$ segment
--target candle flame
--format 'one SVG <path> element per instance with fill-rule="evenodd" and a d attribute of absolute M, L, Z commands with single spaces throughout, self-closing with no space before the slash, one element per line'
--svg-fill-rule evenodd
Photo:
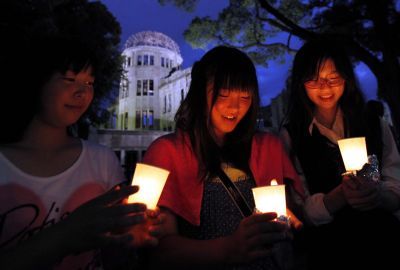
<path fill-rule="evenodd" d="M 255 202 L 256 207 L 259 211 L 263 213 L 270 212 L 276 212 L 279 218 L 280 215 L 286 216 L 286 204 L 285 189 L 285 185 L 278 185 L 277 179 L 272 179 L 270 186 L 266 185 L 267 186 L 262 186 L 256 187 L 252 189 L 253 195 Z"/>
<path fill-rule="evenodd" d="M 365 137 L 358 137 L 354 138 L 349 138 L 338 140 L 339 147 L 345 167 L 346 171 L 350 172 L 359 170 L 363 167 L 365 163 L 368 163 L 368 159 L 366 145 Z"/>
<path fill-rule="evenodd" d="M 156 209 L 157 204 L 162 191 L 169 174 L 169 171 L 158 167 L 140 163 L 137 163 L 135 171 L 132 182 L 132 185 L 138 185 L 140 189 L 138 192 L 133 194 L 128 197 L 128 203 L 140 202 L 146 204 L 148 209 Z"/>

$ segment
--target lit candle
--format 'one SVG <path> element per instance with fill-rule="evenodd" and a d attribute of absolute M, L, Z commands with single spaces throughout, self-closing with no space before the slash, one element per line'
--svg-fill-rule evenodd
<path fill-rule="evenodd" d="M 128 203 L 138 202 L 146 204 L 148 209 L 155 210 L 160 196 L 170 171 L 153 166 L 141 163 L 137 163 L 132 182 L 132 185 L 136 185 L 139 186 L 139 190 L 137 193 L 130 195 L 128 199 Z"/>
<path fill-rule="evenodd" d="M 271 186 L 266 186 L 256 187 L 252 189 L 256 207 L 259 211 L 263 213 L 270 212 L 276 212 L 278 217 L 287 215 L 286 208 L 285 185 L 278 185 L 276 179 L 272 179 L 270 185 Z"/>
<path fill-rule="evenodd" d="M 345 167 L 346 171 L 354 173 L 355 171 L 359 170 L 363 167 L 365 163 L 368 163 L 368 159 L 366 145 L 365 137 L 357 137 L 355 138 L 350 138 L 338 140 L 338 144 Z"/>

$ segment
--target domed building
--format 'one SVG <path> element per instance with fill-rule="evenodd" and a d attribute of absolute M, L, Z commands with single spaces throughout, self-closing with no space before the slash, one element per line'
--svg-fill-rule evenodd
<path fill-rule="evenodd" d="M 140 161 L 151 142 L 174 129 L 174 116 L 181 102 L 187 94 L 191 77 L 191 68 L 180 70 L 183 60 L 178 45 L 171 38 L 160 32 L 144 31 L 135 34 L 128 38 L 123 48 L 122 55 L 124 59 L 123 67 L 124 73 L 120 83 L 118 101 L 116 105 L 110 109 L 113 116 L 107 128 L 97 130 L 96 138 L 91 138 L 99 143 L 107 146 L 114 150 L 119 158 L 128 180 L 132 177 L 135 163 Z"/>
<path fill-rule="evenodd" d="M 120 84 L 117 120 L 117 129 L 124 130 L 152 130 L 171 131 L 174 127 L 173 117 L 181 101 L 186 96 L 190 81 L 190 68 L 181 71 L 181 65 L 183 61 L 178 44 L 163 33 L 151 31 L 144 31 L 135 34 L 128 38 L 125 44 L 122 54 L 124 58 L 124 74 Z"/>

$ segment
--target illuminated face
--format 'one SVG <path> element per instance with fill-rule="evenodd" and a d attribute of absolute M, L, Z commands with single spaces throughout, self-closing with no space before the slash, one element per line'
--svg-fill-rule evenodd
<path fill-rule="evenodd" d="M 91 74 L 91 67 L 76 74 L 69 69 L 65 74 L 55 73 L 45 85 L 42 94 L 42 110 L 38 113 L 37 118 L 49 125 L 56 127 L 60 127 L 64 128 L 76 122 L 88 108 L 93 98 L 93 88 L 94 78 Z"/>
<path fill-rule="evenodd" d="M 211 124 L 218 143 L 222 143 L 226 134 L 232 132 L 247 113 L 252 103 L 252 98 L 249 92 L 223 89 L 220 90 L 214 105 L 212 107 L 212 99 L 213 93 L 209 86 L 207 97 L 208 111 L 211 107 Z"/>
<path fill-rule="evenodd" d="M 344 91 L 344 80 L 336 70 L 335 64 L 331 59 L 326 59 L 322 64 L 318 76 L 309 81 L 305 82 L 304 85 L 307 95 L 316 107 L 316 110 L 336 110 L 338 102 Z"/>

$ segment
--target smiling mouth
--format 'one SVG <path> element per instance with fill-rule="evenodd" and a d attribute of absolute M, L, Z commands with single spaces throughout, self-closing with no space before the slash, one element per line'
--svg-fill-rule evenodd
<path fill-rule="evenodd" d="M 233 116 L 223 116 L 224 118 L 229 120 L 233 120 L 237 117 Z"/>

